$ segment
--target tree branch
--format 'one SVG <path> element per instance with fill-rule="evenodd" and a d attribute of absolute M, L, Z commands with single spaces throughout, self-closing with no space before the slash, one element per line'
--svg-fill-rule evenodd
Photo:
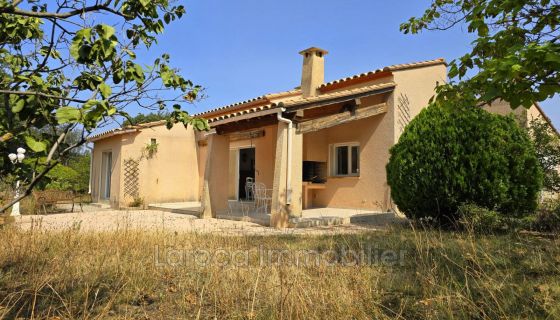
<path fill-rule="evenodd" d="M 126 16 L 119 12 L 105 5 L 96 5 L 92 6 L 86 7 L 80 9 L 76 9 L 71 11 L 62 13 L 46 12 L 38 12 L 20 9 L 16 7 L 6 7 L 0 8 L 0 13 L 5 13 L 23 16 L 30 17 L 44 18 L 48 18 L 65 19 L 88 12 L 97 11 L 106 11 L 111 13 L 122 17 L 127 18 Z"/>
<path fill-rule="evenodd" d="M 56 99 L 65 100 L 81 103 L 85 103 L 88 101 L 86 100 L 78 99 L 74 98 L 70 98 L 61 96 L 54 95 L 42 93 L 43 92 L 23 91 L 2 90 L 0 90 L 0 94 L 4 94 L 23 95 L 34 95 L 48 98 L 52 98 Z"/>
<path fill-rule="evenodd" d="M 65 130 L 59 137 L 56 142 L 51 149 L 47 158 L 45 169 L 40 173 L 34 177 L 23 193 L 19 196 L 13 199 L 12 201 L 0 208 L 0 214 L 2 214 L 16 203 L 20 201 L 31 194 L 31 192 L 37 183 L 53 168 L 60 163 L 60 160 L 52 160 L 53 155 L 60 145 L 59 142 L 61 142 L 66 134 L 68 130 Z M 67 152 L 80 146 L 84 144 L 87 140 L 82 137 L 80 141 L 68 147 L 60 152 L 59 157 L 60 158 L 66 154 Z"/>

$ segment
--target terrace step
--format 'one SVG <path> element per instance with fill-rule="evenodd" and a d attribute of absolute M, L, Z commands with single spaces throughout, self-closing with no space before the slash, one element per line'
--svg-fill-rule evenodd
<path fill-rule="evenodd" d="M 201 216 L 203 210 L 202 206 L 198 206 L 190 204 L 172 203 L 167 204 L 149 204 L 147 209 L 153 210 L 157 210 L 166 212 L 184 214 L 193 215 L 197 217 Z"/>
<path fill-rule="evenodd" d="M 258 224 L 264 226 L 270 226 L 270 220 L 269 216 L 254 216 L 244 215 L 246 216 L 240 215 L 233 215 L 225 213 L 221 214 L 217 214 L 215 218 L 219 219 L 249 222 Z"/>

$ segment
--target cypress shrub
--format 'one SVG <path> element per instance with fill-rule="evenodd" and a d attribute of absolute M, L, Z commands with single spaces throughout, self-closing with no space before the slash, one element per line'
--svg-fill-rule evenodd
<path fill-rule="evenodd" d="M 455 223 L 461 214 L 457 211 L 460 205 L 468 203 L 487 208 L 512 217 L 521 217 L 535 210 L 538 196 L 542 183 L 542 176 L 533 145 L 526 131 L 521 128 L 512 116 L 508 117 L 490 113 L 480 108 L 449 108 L 432 105 L 423 110 L 405 129 L 398 142 L 390 151 L 390 160 L 387 166 L 387 179 L 396 205 L 408 218 L 415 219 L 431 217 L 441 223 Z"/>

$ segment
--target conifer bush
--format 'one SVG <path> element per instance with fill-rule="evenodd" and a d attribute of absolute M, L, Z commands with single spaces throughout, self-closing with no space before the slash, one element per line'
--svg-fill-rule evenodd
<path fill-rule="evenodd" d="M 455 223 L 461 216 L 457 209 L 464 203 L 470 203 L 493 210 L 509 217 L 522 217 L 534 211 L 537 205 L 538 194 L 542 185 L 542 174 L 533 145 L 526 131 L 521 128 L 513 117 L 508 117 L 490 113 L 480 108 L 453 108 L 431 105 L 423 110 L 405 129 L 398 142 L 390 151 L 390 160 L 387 166 L 387 179 L 396 205 L 409 218 L 416 219 L 432 217 L 441 223 Z"/>

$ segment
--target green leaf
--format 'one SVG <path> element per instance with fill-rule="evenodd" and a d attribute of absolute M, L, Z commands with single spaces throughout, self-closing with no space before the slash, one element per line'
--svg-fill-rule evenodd
<path fill-rule="evenodd" d="M 560 63 L 560 54 L 558 54 L 551 52 L 547 52 L 546 54 L 545 61 L 549 62 L 553 62 Z"/>
<path fill-rule="evenodd" d="M 89 41 L 91 37 L 91 28 L 86 28 L 78 31 L 72 41 L 72 43 L 70 47 L 70 53 L 73 58 L 77 60 L 81 57 L 80 52 L 85 38 L 88 42 Z"/>
<path fill-rule="evenodd" d="M 13 113 L 17 113 L 21 112 L 25 105 L 25 99 L 20 99 L 13 105 L 11 109 Z"/>
<path fill-rule="evenodd" d="M 28 147 L 35 152 L 42 152 L 46 150 L 47 146 L 47 145 L 45 141 L 38 141 L 34 138 L 31 136 L 25 136 L 24 139 Z"/>
<path fill-rule="evenodd" d="M 101 83 L 98 87 L 99 90 L 102 96 L 106 99 L 111 95 L 112 91 L 111 87 L 105 83 Z"/>
<path fill-rule="evenodd" d="M 115 34 L 115 29 L 109 25 L 101 24 L 99 27 L 101 37 L 106 39 L 109 38 Z"/>
<path fill-rule="evenodd" d="M 72 122 L 76 122 L 81 119 L 81 113 L 79 109 L 78 108 L 66 106 L 67 107 L 62 107 L 56 110 L 56 117 L 59 123 L 60 124 Z"/>

